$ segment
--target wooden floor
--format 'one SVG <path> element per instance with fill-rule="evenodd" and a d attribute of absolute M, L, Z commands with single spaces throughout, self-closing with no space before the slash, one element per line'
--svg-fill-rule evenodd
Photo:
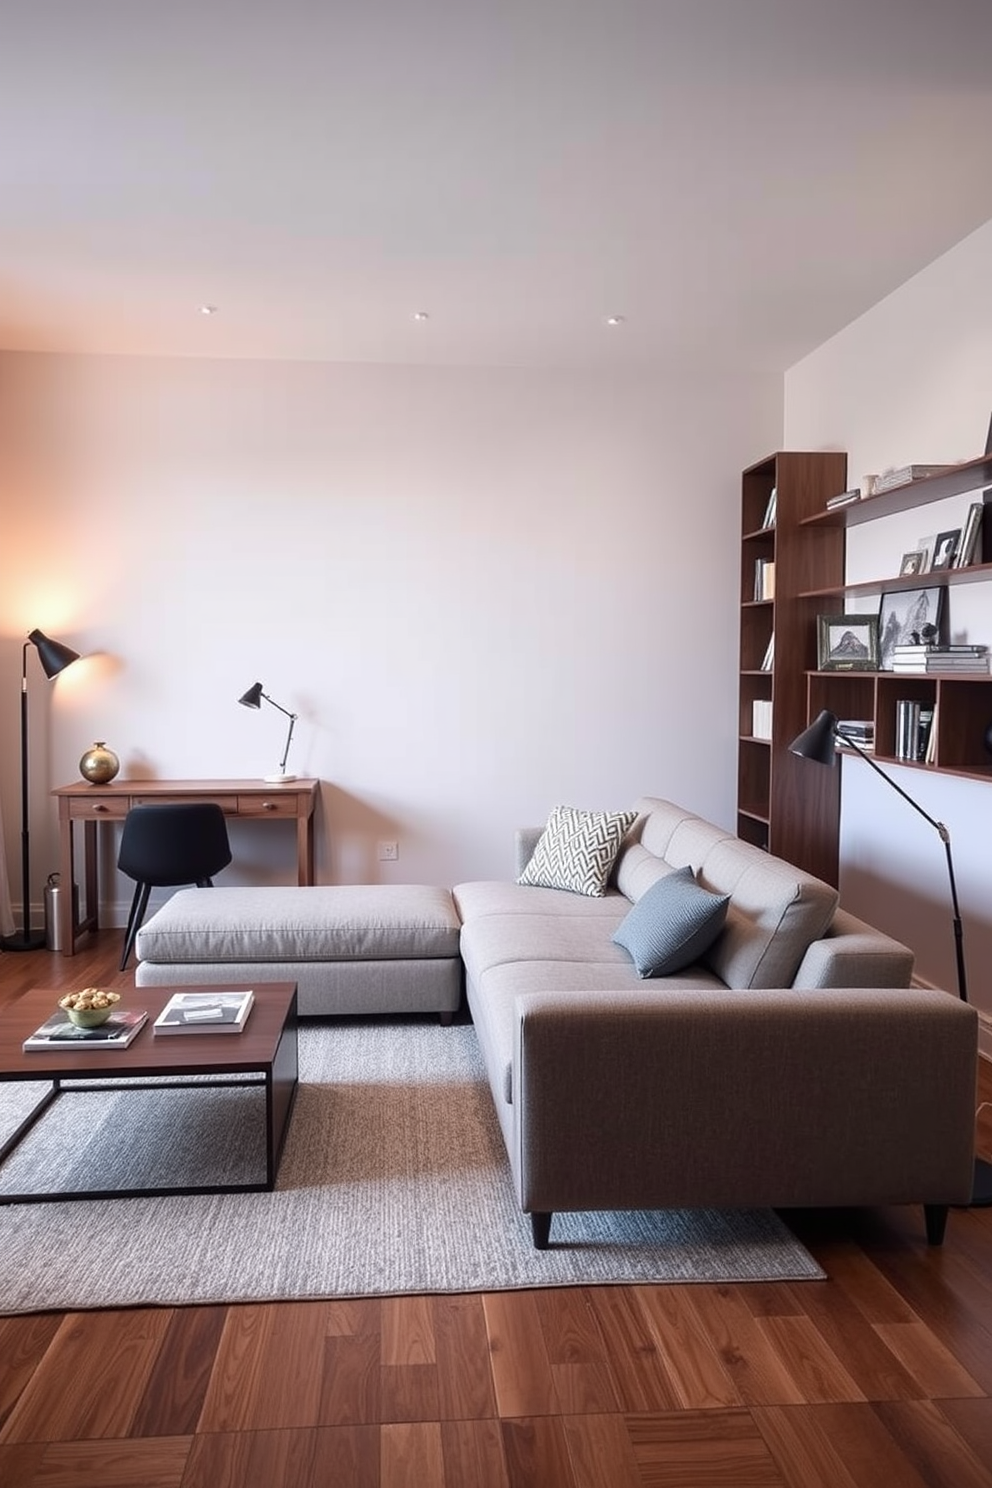
<path fill-rule="evenodd" d="M 0 1482 L 7 1488 L 369 1488 L 775 1488 L 992 1488 L 992 1209 L 952 1211 L 943 1248 L 927 1249 L 919 1210 L 862 1211 L 786 1217 L 829 1275 L 824 1282 L 733 1286 L 617 1287 L 278 1305 L 135 1310 L 0 1318 Z M 116 973 L 121 934 L 103 931 L 92 949 L 70 960 L 43 952 L 0 956 L 0 1005 L 31 986 L 133 985 L 133 977 Z M 79 1266 L 107 1264 L 97 1233 Z M 992 1110 L 979 1118 L 980 1146 L 992 1151 Z M 980 1098 L 992 1101 L 992 1070 L 984 1066 Z M 0 1209 L 0 1236 L 17 1211 Z"/>

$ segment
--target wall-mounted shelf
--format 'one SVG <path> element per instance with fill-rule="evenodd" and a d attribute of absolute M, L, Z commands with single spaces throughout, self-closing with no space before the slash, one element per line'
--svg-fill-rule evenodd
<path fill-rule="evenodd" d="M 829 511 L 824 509 L 803 518 L 799 524 L 803 527 L 852 527 L 887 516 L 903 512 L 992 485 L 992 453 L 952 466 L 940 474 L 923 478 Z M 983 523 L 983 562 L 992 561 L 992 534 Z M 992 496 L 992 492 L 987 492 L 986 499 Z"/>
<path fill-rule="evenodd" d="M 880 672 L 807 671 L 807 720 L 826 708 L 842 719 L 872 719 L 875 730 L 875 759 L 892 765 L 992 782 L 992 755 L 984 742 L 992 725 L 992 677 L 987 674 L 923 674 Z M 844 597 L 939 586 L 954 587 L 992 581 L 992 488 L 992 453 L 952 467 L 946 471 L 830 511 L 821 511 L 799 521 L 801 531 L 840 531 L 953 497 L 983 489 L 982 561 L 964 568 L 824 586 L 804 589 L 799 597 L 806 602 L 836 601 L 842 605 Z M 899 760 L 895 752 L 897 703 L 905 699 L 936 707 L 933 763 Z"/>

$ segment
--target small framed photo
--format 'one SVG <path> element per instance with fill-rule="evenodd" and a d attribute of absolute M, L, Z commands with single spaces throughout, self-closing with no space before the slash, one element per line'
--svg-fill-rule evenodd
<path fill-rule="evenodd" d="M 938 642 L 944 639 L 941 630 L 946 589 L 942 587 L 924 588 L 882 592 L 878 620 L 879 669 L 892 671 L 892 649 L 898 644 L 917 644 L 931 640 Z"/>
<path fill-rule="evenodd" d="M 818 670 L 823 671 L 855 670 L 862 671 L 873 671 L 879 668 L 879 638 L 878 619 L 874 614 L 858 614 L 822 615 L 818 616 Z"/>
<path fill-rule="evenodd" d="M 937 534 L 931 566 L 931 571 L 936 571 L 950 569 L 953 565 L 961 535 L 961 528 L 944 531 Z"/>
<path fill-rule="evenodd" d="M 927 554 L 923 548 L 903 553 L 900 565 L 899 576 L 914 575 L 924 572 L 924 566 Z"/>

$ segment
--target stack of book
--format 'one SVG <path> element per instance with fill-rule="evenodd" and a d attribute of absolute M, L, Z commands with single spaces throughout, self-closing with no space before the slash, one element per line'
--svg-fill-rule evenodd
<path fill-rule="evenodd" d="M 862 499 L 860 489 L 854 488 L 837 494 L 826 501 L 826 510 L 832 510 L 846 505 Z"/>
<path fill-rule="evenodd" d="M 874 494 L 879 494 L 917 480 L 926 478 L 942 473 L 951 467 L 946 464 L 916 464 L 888 470 L 877 477 L 874 487 Z"/>
<path fill-rule="evenodd" d="M 988 647 L 984 645 L 953 644 L 949 645 L 897 644 L 892 649 L 892 671 L 902 674 L 965 673 L 988 673 L 990 669 Z"/>
<path fill-rule="evenodd" d="M 849 740 L 861 750 L 874 751 L 875 733 L 874 719 L 838 720 L 835 731 L 844 738 Z"/>

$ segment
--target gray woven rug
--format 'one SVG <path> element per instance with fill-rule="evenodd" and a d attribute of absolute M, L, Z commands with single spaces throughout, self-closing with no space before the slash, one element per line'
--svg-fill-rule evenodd
<path fill-rule="evenodd" d="M 404 1020 L 339 1021 L 303 1026 L 300 1043 L 301 1084 L 274 1193 L 75 1201 L 1 1206 L 0 1312 L 490 1290 L 582 1284 L 803 1280 L 824 1273 L 771 1211 L 679 1211 L 555 1216 L 551 1251 L 540 1253 L 531 1244 L 529 1219 L 519 1212 L 473 1028 Z M 261 1090 L 216 1089 L 75 1093 L 58 1101 L 0 1170 L 0 1192 L 15 1193 L 61 1186 L 105 1188 L 220 1177 L 237 1182 L 264 1174 Z M 38 1087 L 0 1085 L 0 1140 Z"/>

